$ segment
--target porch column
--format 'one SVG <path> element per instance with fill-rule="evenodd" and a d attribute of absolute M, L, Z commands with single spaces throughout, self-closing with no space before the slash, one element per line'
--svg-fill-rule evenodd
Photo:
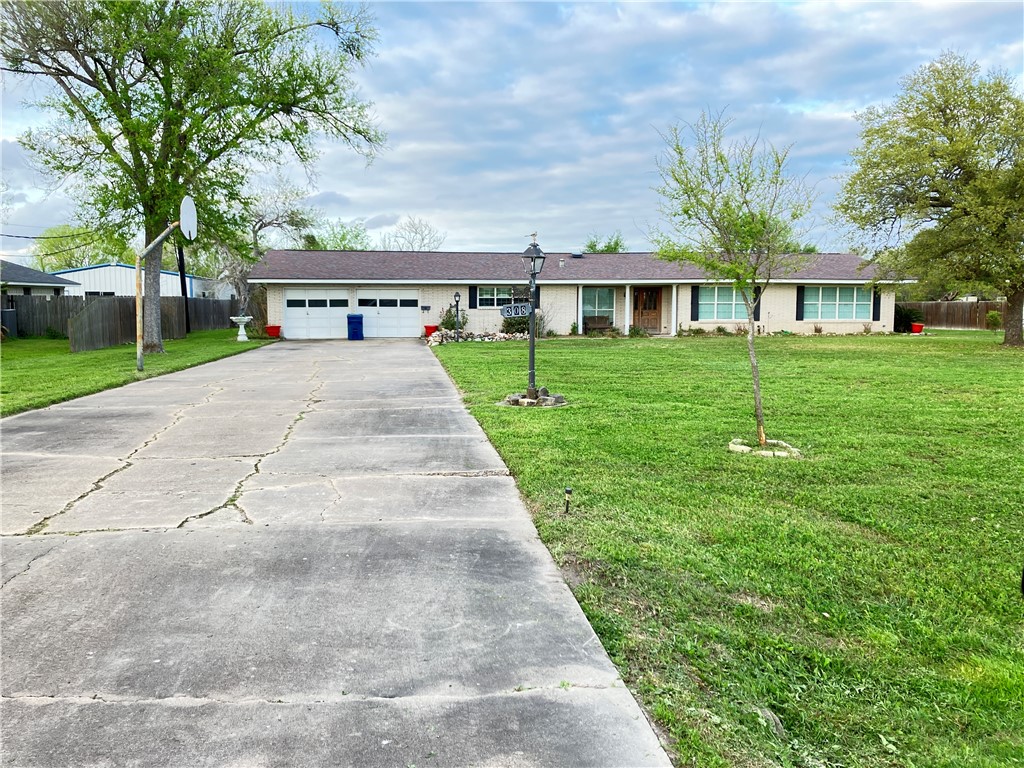
<path fill-rule="evenodd" d="M 584 332 L 583 311 L 582 296 L 582 286 L 577 286 L 577 299 L 576 318 L 578 333 L 582 335 Z"/>
<path fill-rule="evenodd" d="M 631 326 L 632 308 L 632 286 L 628 284 L 625 288 L 625 316 L 623 324 L 623 333 L 628 335 Z"/>
<path fill-rule="evenodd" d="M 672 291 L 671 321 L 670 330 L 673 336 L 675 335 L 679 327 L 678 318 L 678 284 L 672 284 Z"/>

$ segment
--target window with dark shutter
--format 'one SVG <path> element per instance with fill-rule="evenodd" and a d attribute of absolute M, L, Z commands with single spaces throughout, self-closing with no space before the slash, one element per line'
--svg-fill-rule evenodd
<path fill-rule="evenodd" d="M 797 286 L 796 293 L 796 315 L 795 319 L 801 322 L 804 318 L 804 310 L 805 288 L 804 286 Z"/>
<path fill-rule="evenodd" d="M 881 320 L 881 296 L 880 292 L 877 288 L 873 290 L 872 307 L 872 320 L 876 322 Z"/>
<path fill-rule="evenodd" d="M 762 286 L 756 286 L 754 290 L 754 316 L 753 318 L 754 322 L 759 322 L 761 313 L 761 304 Z"/>
<path fill-rule="evenodd" d="M 539 309 L 541 305 L 540 302 L 541 286 L 536 284 L 535 289 L 535 293 L 534 308 Z"/>
<path fill-rule="evenodd" d="M 695 322 L 699 320 L 700 290 L 699 286 L 693 285 L 691 288 L 691 314 L 690 319 Z"/>
<path fill-rule="evenodd" d="M 478 308 L 478 290 L 476 286 L 469 286 L 469 308 L 474 309 Z"/>

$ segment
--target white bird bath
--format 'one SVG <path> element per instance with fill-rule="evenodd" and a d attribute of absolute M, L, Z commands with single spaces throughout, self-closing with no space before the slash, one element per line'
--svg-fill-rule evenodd
<path fill-rule="evenodd" d="M 239 331 L 238 329 L 237 341 L 247 341 L 249 340 L 245 330 L 245 325 L 252 320 L 252 316 L 234 316 L 229 319 L 238 325 Z"/>

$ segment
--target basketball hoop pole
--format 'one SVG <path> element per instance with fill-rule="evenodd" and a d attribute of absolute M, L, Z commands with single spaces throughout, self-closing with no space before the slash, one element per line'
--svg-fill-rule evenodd
<path fill-rule="evenodd" d="M 179 226 L 179 221 L 175 221 L 166 228 L 152 243 L 147 246 L 141 255 L 136 255 L 136 356 L 136 367 L 139 372 L 144 371 L 143 352 L 144 328 L 142 305 L 143 294 L 142 285 L 142 264 L 157 248 L 161 247 L 163 243 Z"/>

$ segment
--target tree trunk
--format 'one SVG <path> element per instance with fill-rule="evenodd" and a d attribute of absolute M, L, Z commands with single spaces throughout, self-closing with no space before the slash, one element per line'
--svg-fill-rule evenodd
<path fill-rule="evenodd" d="M 1007 308 L 1005 326 L 1004 346 L 1024 347 L 1024 321 L 1022 317 L 1024 313 L 1024 286 L 1007 294 Z"/>
<path fill-rule="evenodd" d="M 163 248 L 162 246 L 147 256 L 145 263 L 144 304 L 144 336 L 143 353 L 163 353 L 164 349 L 162 340 L 160 286 Z M 146 221 L 146 245 L 152 243 L 163 231 L 165 225 L 158 222 Z"/>
<path fill-rule="evenodd" d="M 751 367 L 758 442 L 763 447 L 766 443 L 766 437 L 762 404 L 759 371 L 755 348 L 755 328 L 752 307 L 748 307 L 748 315 L 750 319 L 748 323 L 747 343 Z"/>

